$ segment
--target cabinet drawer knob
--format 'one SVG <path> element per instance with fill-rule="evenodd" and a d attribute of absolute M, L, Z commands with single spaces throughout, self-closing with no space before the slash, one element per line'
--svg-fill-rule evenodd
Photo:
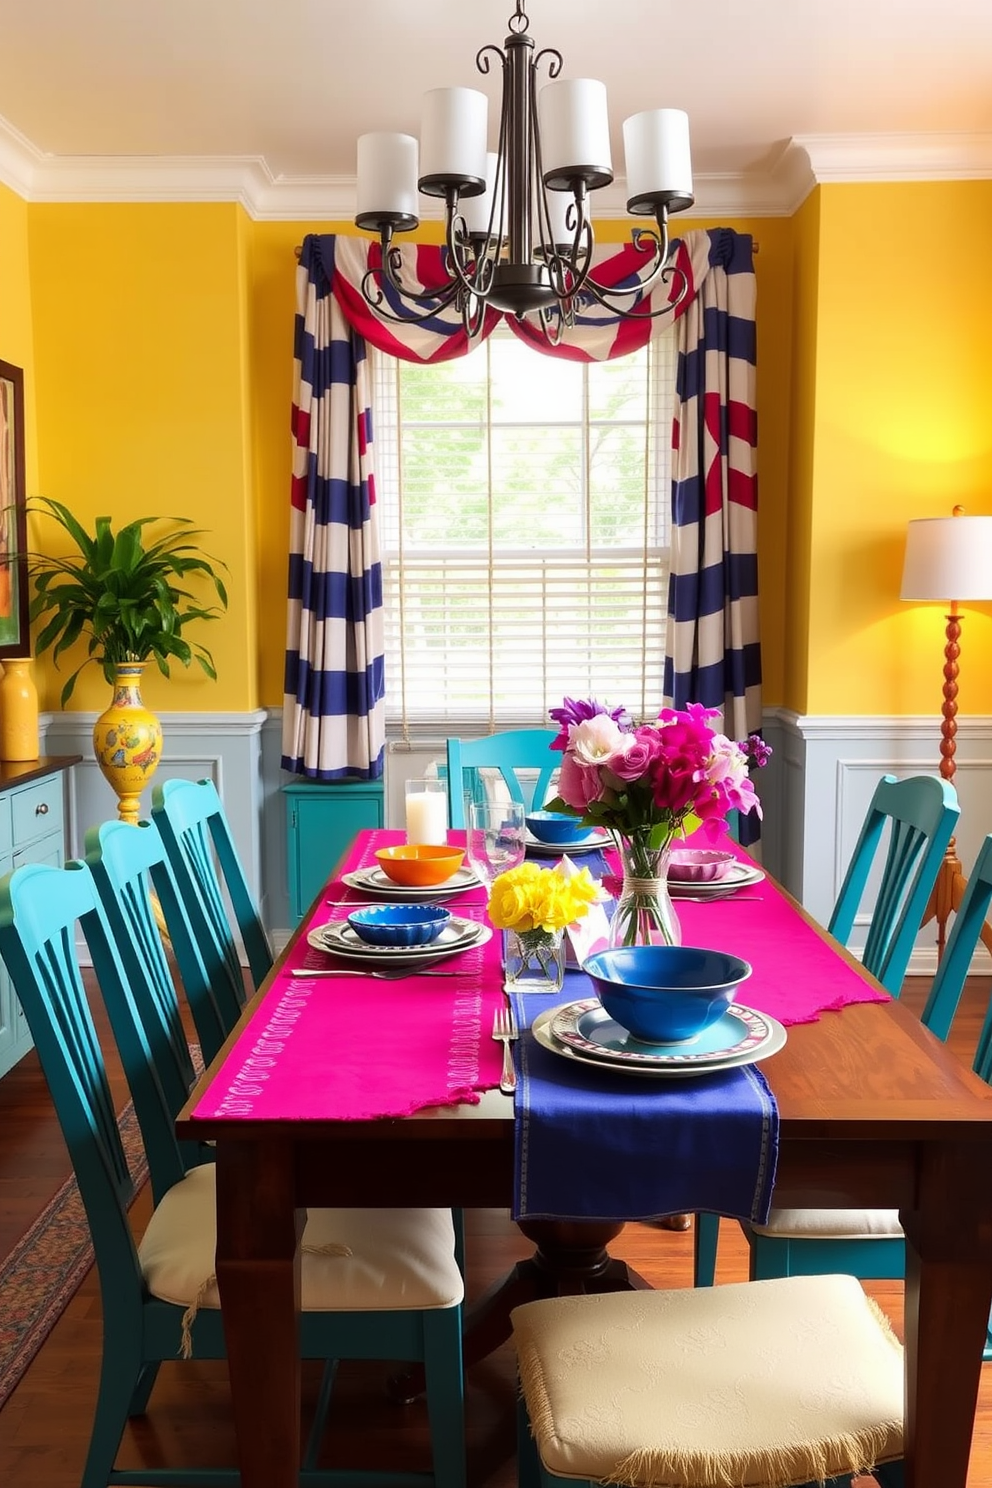
<path fill-rule="evenodd" d="M 36 808 L 36 815 L 42 816 L 48 813 L 49 807 L 46 802 L 41 802 Z"/>

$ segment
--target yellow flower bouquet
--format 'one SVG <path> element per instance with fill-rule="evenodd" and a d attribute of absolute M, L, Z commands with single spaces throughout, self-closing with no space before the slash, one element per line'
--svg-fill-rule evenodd
<path fill-rule="evenodd" d="M 507 984 L 534 985 L 543 983 L 539 990 L 559 990 L 563 982 L 564 962 L 562 939 L 565 927 L 584 916 L 598 895 L 598 886 L 586 867 L 566 877 L 559 867 L 543 868 L 533 863 L 526 862 L 496 877 L 491 889 L 488 904 L 489 918 L 494 927 L 507 931 L 505 964 Z"/>

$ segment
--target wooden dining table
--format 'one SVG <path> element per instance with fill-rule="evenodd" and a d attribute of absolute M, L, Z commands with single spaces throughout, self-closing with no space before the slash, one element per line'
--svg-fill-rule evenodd
<path fill-rule="evenodd" d="M 972 1430 L 992 1287 L 992 1093 L 896 1000 L 852 1004 L 789 1028 L 787 1044 L 762 1066 L 779 1111 L 779 1149 L 773 1201 L 780 1207 L 897 1208 L 906 1234 L 905 1336 L 906 1480 L 910 1488 L 966 1488 Z M 296 1488 L 300 1466 L 299 1241 L 308 1205 L 509 1207 L 514 1184 L 513 1099 L 490 1087 L 455 1105 L 434 1105 L 398 1119 L 324 1120 L 318 1102 L 305 1120 L 217 1106 L 210 1098 L 230 1079 L 230 1058 L 265 1018 L 269 989 L 306 951 L 306 919 L 264 985 L 249 1003 L 227 1043 L 200 1079 L 176 1122 L 180 1138 L 217 1143 L 217 1269 L 243 1488 Z M 839 973 L 874 983 L 847 953 L 830 941 Z M 812 923 L 801 907 L 768 879 L 767 889 L 783 896 L 797 925 Z M 369 1058 L 368 1081 L 375 1081 L 375 1060 Z"/>

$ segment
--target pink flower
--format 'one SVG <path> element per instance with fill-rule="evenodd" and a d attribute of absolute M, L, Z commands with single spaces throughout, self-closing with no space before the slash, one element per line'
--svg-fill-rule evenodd
<path fill-rule="evenodd" d="M 569 806 L 578 811 L 585 812 L 593 802 L 603 799 L 605 789 L 598 768 L 580 763 L 567 751 L 563 756 L 559 778 L 558 788 L 561 799 Z"/>

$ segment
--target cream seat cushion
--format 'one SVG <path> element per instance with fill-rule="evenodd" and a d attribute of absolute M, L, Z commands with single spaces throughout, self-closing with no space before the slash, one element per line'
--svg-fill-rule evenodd
<path fill-rule="evenodd" d="M 511 1314 L 522 1388 L 541 1459 L 551 1474 L 647 1488 L 735 1485 L 757 1488 L 805 1483 L 900 1458 L 903 1450 L 903 1350 L 884 1319 L 853 1277 L 815 1276 L 670 1291 L 643 1291 L 553 1299 L 524 1304 Z"/>
<path fill-rule="evenodd" d="M 308 1311 L 410 1310 L 453 1307 L 462 1301 L 465 1289 L 454 1255 L 454 1230 L 450 1210 L 437 1208 L 370 1209 L 334 1208 L 310 1210 L 302 1241 L 302 1309 Z M 153 1214 L 138 1249 L 143 1276 L 151 1295 L 183 1307 L 220 1306 L 214 1274 L 216 1236 L 214 1163 L 195 1167 L 165 1195 Z"/>
<path fill-rule="evenodd" d="M 896 1210 L 852 1209 L 773 1209 L 766 1224 L 749 1226 L 755 1234 L 780 1238 L 848 1240 L 879 1238 L 903 1238 L 903 1231 Z"/>

